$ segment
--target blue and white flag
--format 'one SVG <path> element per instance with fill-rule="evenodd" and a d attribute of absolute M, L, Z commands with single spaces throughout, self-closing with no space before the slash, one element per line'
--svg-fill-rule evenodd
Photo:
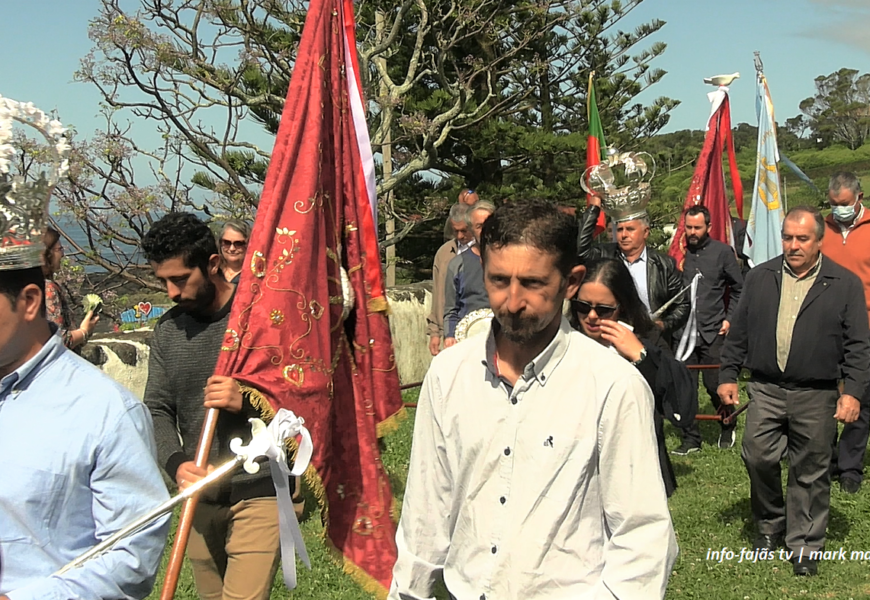
<path fill-rule="evenodd" d="M 776 138 L 776 128 L 773 105 L 765 77 L 759 71 L 757 83 L 757 104 L 758 128 L 757 167 L 750 216 L 747 224 L 744 252 L 749 258 L 753 266 L 767 261 L 782 254 L 781 235 L 781 228 L 784 215 L 781 199 L 781 190 L 778 166 L 779 156 Z"/>

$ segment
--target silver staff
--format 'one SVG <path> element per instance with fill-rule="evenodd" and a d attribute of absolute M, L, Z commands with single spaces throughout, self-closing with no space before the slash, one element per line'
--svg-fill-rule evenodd
<path fill-rule="evenodd" d="M 659 319 L 669 307 L 673 305 L 682 295 L 691 289 L 691 283 L 678 292 L 670 299 L 657 310 L 650 315 L 653 320 Z M 702 278 L 704 278 L 702 274 L 698 273 Z"/>

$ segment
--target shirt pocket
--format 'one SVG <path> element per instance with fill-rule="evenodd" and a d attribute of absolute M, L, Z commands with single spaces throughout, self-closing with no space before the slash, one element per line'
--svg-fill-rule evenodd
<path fill-rule="evenodd" d="M 58 524 L 60 509 L 64 502 L 64 491 L 66 479 L 64 475 L 42 470 L 7 463 L 0 468 L 3 478 L 3 492 L 0 501 L 0 543 L 23 542 L 41 547 L 51 543 L 53 536 L 53 532 Z"/>

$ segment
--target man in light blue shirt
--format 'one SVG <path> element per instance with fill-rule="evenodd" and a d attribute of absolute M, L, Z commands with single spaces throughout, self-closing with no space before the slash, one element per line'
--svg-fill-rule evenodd
<path fill-rule="evenodd" d="M 155 447 L 148 409 L 126 390 L 66 348 L 44 317 L 44 278 L 40 268 L 11 268 L 0 263 L 0 475 L 0 600 L 141 599 L 150 593 L 160 561 L 168 528 L 167 516 L 118 542 L 110 551 L 60 576 L 52 575 L 63 566 L 169 497 L 155 461 Z"/>

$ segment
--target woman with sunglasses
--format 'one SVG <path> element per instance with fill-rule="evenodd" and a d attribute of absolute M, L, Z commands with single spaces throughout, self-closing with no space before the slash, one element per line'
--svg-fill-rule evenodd
<path fill-rule="evenodd" d="M 595 259 L 588 262 L 586 275 L 575 299 L 571 300 L 572 316 L 576 327 L 583 333 L 599 343 L 612 349 L 635 366 L 644 377 L 653 391 L 655 399 L 654 422 L 659 451 L 659 459 L 663 478 L 668 498 L 672 495 L 677 486 L 675 475 L 665 444 L 664 433 L 664 398 L 667 393 L 668 383 L 661 380 L 671 378 L 671 367 L 682 367 L 672 358 L 664 354 L 656 343 L 659 330 L 655 326 L 640 299 L 630 273 L 622 262 L 614 259 Z"/>
<path fill-rule="evenodd" d="M 92 311 L 88 312 L 77 329 L 72 329 L 73 323 L 73 314 L 68 296 L 62 286 L 54 281 L 55 274 L 60 270 L 62 260 L 64 256 L 64 251 L 59 232 L 55 228 L 48 227 L 42 238 L 44 247 L 42 268 L 45 279 L 45 295 L 46 319 L 58 326 L 64 345 L 69 349 L 78 351 L 78 348 L 88 341 L 99 319 Z"/>
<path fill-rule="evenodd" d="M 229 220 L 224 223 L 218 239 L 222 260 L 222 272 L 227 281 L 238 284 L 243 265 L 251 230 L 248 224 L 239 220 Z"/>

